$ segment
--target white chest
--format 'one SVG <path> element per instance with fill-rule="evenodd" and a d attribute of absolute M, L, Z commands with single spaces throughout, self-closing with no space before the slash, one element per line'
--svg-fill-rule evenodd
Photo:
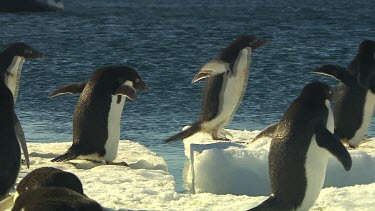
<path fill-rule="evenodd" d="M 25 57 L 15 56 L 12 61 L 10 65 L 7 70 L 8 74 L 5 75 L 5 82 L 7 86 L 11 91 L 14 97 L 14 98 L 15 103 L 18 95 L 18 93 L 20 81 L 21 72 L 23 64 L 25 61 Z"/>
<path fill-rule="evenodd" d="M 224 74 L 227 74 L 224 80 L 224 84 L 222 85 L 226 88 L 222 89 L 220 107 L 219 111 L 224 115 L 230 117 L 234 114 L 238 107 L 238 106 L 242 100 L 247 84 L 249 72 L 249 69 L 251 61 L 251 48 L 243 48 L 240 52 L 233 66 L 233 73 L 229 72 Z"/>
<path fill-rule="evenodd" d="M 325 149 L 318 146 L 317 144 L 315 135 L 313 135 L 306 157 L 305 168 L 306 173 L 307 185 L 304 199 L 301 206 L 296 210 L 309 210 L 313 206 L 319 195 L 324 183 L 327 165 L 329 156 L 329 152 Z M 329 101 L 327 99 L 326 104 L 328 111 L 328 117 L 326 127 L 332 134 L 334 130 L 334 119 L 332 110 L 331 110 Z"/>
<path fill-rule="evenodd" d="M 122 113 L 125 102 L 126 97 L 125 96 L 121 96 L 121 100 L 118 104 L 118 96 L 120 95 L 113 95 L 111 104 L 108 116 L 108 138 L 105 145 L 106 153 L 105 157 L 103 158 L 107 161 L 112 161 L 116 158 L 118 149 L 118 145 L 120 137 L 120 125 Z"/>
<path fill-rule="evenodd" d="M 373 116 L 374 111 L 375 99 L 375 95 L 369 91 L 368 91 L 366 95 L 365 102 L 363 110 L 363 113 L 362 122 L 360 127 L 356 132 L 353 138 L 349 140 L 350 145 L 357 147 L 360 143 L 367 132 L 368 128 Z"/>

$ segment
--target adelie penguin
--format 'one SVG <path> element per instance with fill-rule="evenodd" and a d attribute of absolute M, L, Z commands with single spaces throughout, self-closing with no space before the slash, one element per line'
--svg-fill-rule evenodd
<path fill-rule="evenodd" d="M 368 129 L 370 123 L 373 116 L 375 105 L 375 42 L 371 40 L 364 40 L 359 46 L 357 54 L 347 68 L 336 65 L 323 65 L 315 69 L 313 72 L 330 76 L 342 81 L 334 91 L 334 102 L 335 134 L 344 142 L 348 143 L 350 147 L 355 148 L 358 146 L 363 139 Z M 271 138 L 277 126 L 277 122 L 267 127 L 251 141 L 254 142 L 265 137 Z"/>
<path fill-rule="evenodd" d="M 14 205 L 12 210 L 16 211 L 21 210 L 36 210 L 41 211 L 45 210 L 47 211 L 52 210 L 56 211 L 59 210 L 63 211 L 72 210 L 102 210 L 102 207 L 95 201 L 90 199 L 84 194 L 82 184 L 78 177 L 70 172 L 62 171 L 62 170 L 50 167 L 42 167 L 31 172 L 24 177 L 17 186 L 16 193 L 12 196 L 7 198 L 0 203 L 0 210 L 5 210 L 10 208 Z"/>
<path fill-rule="evenodd" d="M 15 114 L 14 107 L 14 101 L 13 96 L 9 88 L 5 85 L 3 81 L 0 81 L 0 199 L 7 196 L 8 191 L 12 188 L 16 181 L 18 174 L 20 170 L 21 160 L 21 151 L 20 146 L 18 142 L 14 125 L 14 118 Z"/>
<path fill-rule="evenodd" d="M 275 133 L 272 139 L 269 155 L 269 172 L 272 196 L 256 207 L 249 210 L 253 211 L 288 210 L 309 210 L 314 204 L 319 195 L 324 182 L 329 155 L 331 154 L 338 159 L 347 171 L 351 169 L 352 163 L 350 155 L 345 147 L 339 139 L 333 134 L 334 126 L 334 122 L 333 113 L 330 107 L 330 103 L 332 95 L 332 91 L 330 86 L 321 82 L 313 82 L 304 87 L 299 97 L 295 99 L 284 114 L 276 128 Z"/>
<path fill-rule="evenodd" d="M 9 45 L 4 51 L 0 53 L 0 79 L 5 83 L 12 93 L 15 103 L 17 98 L 20 84 L 20 79 L 22 67 L 24 62 L 29 59 L 34 59 L 43 58 L 43 54 L 34 49 L 27 44 L 21 42 L 17 42 Z M 17 135 L 19 141 L 20 141 L 22 149 L 24 154 L 27 167 L 29 167 L 29 160 L 27 147 L 23 130 L 16 114 L 14 112 L 14 122 Z"/>
<path fill-rule="evenodd" d="M 21 180 L 17 186 L 15 194 L 0 202 L 0 210 L 5 210 L 11 208 L 14 204 L 18 197 L 29 191 L 33 191 L 40 188 L 49 187 L 61 187 L 70 189 L 78 193 L 83 195 L 83 189 L 82 184 L 78 177 L 72 173 L 61 170 L 56 168 L 50 167 L 44 167 L 34 170 L 29 173 Z"/>
<path fill-rule="evenodd" d="M 254 50 L 264 45 L 265 41 L 257 38 L 254 36 L 249 36 L 241 36 L 236 39 L 226 48 L 221 52 L 217 59 L 211 61 L 202 66 L 192 81 L 192 84 L 202 79 L 207 78 L 204 89 L 203 94 L 201 113 L 197 121 L 189 128 L 165 140 L 164 142 L 170 142 L 184 139 L 198 132 L 205 132 L 210 134 L 214 140 L 228 140 L 225 136 L 225 134 L 219 134 L 223 132 L 223 127 L 227 125 L 231 120 L 241 102 L 246 89 L 249 72 L 249 68 L 251 63 L 251 55 Z"/>
<path fill-rule="evenodd" d="M 132 68 L 125 66 L 110 66 L 97 69 L 91 76 L 88 82 L 68 85 L 60 88 L 49 96 L 52 97 L 66 93 L 81 93 L 74 113 L 73 126 L 73 143 L 66 153 L 52 160 L 52 162 L 58 162 L 67 161 L 79 157 L 90 160 L 111 164 L 117 155 L 120 132 L 120 120 L 126 97 L 132 100 L 136 99 L 136 89 L 144 90 L 148 89 L 147 85 L 142 81 L 140 75 Z"/>
<path fill-rule="evenodd" d="M 100 204 L 84 195 L 78 193 L 70 189 L 61 187 L 45 187 L 30 191 L 29 191 L 18 197 L 11 211 L 76 211 L 104 211 Z"/>
<path fill-rule="evenodd" d="M 375 42 L 371 40 L 364 40 L 359 46 L 357 54 L 347 68 L 336 65 L 323 65 L 316 69 L 315 72 L 331 76 L 341 81 L 350 81 L 349 85 L 346 83 L 337 85 L 334 108 L 335 122 L 335 134 L 344 142 L 348 142 L 350 147 L 354 148 L 358 147 L 366 134 L 374 113 L 375 103 Z"/>

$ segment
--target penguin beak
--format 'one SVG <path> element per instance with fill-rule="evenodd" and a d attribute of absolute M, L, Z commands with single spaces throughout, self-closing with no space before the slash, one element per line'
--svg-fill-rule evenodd
<path fill-rule="evenodd" d="M 135 84 L 134 83 L 134 88 L 139 89 L 137 90 L 141 90 L 148 91 L 149 90 L 148 86 L 142 81 L 139 82 Z"/>
<path fill-rule="evenodd" d="M 40 59 L 45 57 L 45 55 L 43 53 L 33 50 L 31 57 L 32 58 L 39 59 L 40 57 Z"/>
<path fill-rule="evenodd" d="M 258 39 L 253 40 L 251 43 L 250 41 L 250 46 L 252 49 L 253 50 L 254 50 L 268 43 L 269 41 Z"/>

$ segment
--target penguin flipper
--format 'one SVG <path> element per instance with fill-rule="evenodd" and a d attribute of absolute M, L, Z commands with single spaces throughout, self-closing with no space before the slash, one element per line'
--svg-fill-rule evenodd
<path fill-rule="evenodd" d="M 27 167 L 28 169 L 30 164 L 29 158 L 29 155 L 27 146 L 24 133 L 21 125 L 17 116 L 15 112 L 13 112 L 14 120 L 14 126 L 17 138 L 20 143 L 25 159 L 25 160 Z"/>
<path fill-rule="evenodd" d="M 51 160 L 51 162 L 63 162 L 71 160 L 76 158 L 80 155 L 79 154 L 70 152 L 69 150 L 68 152 Z"/>
<path fill-rule="evenodd" d="M 216 75 L 221 74 L 230 70 L 229 64 L 223 61 L 219 60 L 212 60 L 201 67 L 200 69 L 193 79 L 191 83 L 194 83 L 202 79 Z"/>
<path fill-rule="evenodd" d="M 278 124 L 279 123 L 276 123 L 272 124 L 268 126 L 259 133 L 250 143 L 256 142 L 257 140 L 268 137 L 268 138 L 272 138 L 275 131 L 276 131 Z"/>
<path fill-rule="evenodd" d="M 59 95 L 66 94 L 80 94 L 82 92 L 86 85 L 86 83 L 74 83 L 76 84 L 71 84 L 63 86 L 58 89 L 48 96 L 50 98 L 55 97 Z"/>
<path fill-rule="evenodd" d="M 200 131 L 201 129 L 201 124 L 199 123 L 194 123 L 192 126 L 187 129 L 163 141 L 165 143 L 173 142 L 176 141 L 184 139 Z"/>
<path fill-rule="evenodd" d="M 114 93 L 114 95 L 123 95 L 127 97 L 132 100 L 136 99 L 137 97 L 135 88 L 131 86 L 127 85 L 121 85 Z"/>
<path fill-rule="evenodd" d="M 347 69 L 338 65 L 333 65 L 327 64 L 329 65 L 323 65 L 319 67 L 318 67 L 312 72 L 315 73 L 330 76 L 338 80 L 346 85 L 346 86 L 351 87 L 358 87 L 358 84 L 354 76 L 353 76 L 347 71 L 345 70 Z"/>
<path fill-rule="evenodd" d="M 352 161 L 351 157 L 349 153 L 338 137 L 331 133 L 326 127 L 322 126 L 321 128 L 316 131 L 316 141 L 319 147 L 325 148 L 327 150 L 340 161 L 346 171 L 350 170 L 352 165 Z"/>

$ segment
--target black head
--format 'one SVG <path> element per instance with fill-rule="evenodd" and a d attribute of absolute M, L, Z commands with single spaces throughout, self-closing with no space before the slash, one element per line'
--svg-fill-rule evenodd
<path fill-rule="evenodd" d="M 11 44 L 3 51 L 13 56 L 20 56 L 25 58 L 26 59 L 31 59 L 42 58 L 44 57 L 43 53 L 37 51 L 27 44 L 22 42 L 16 42 Z"/>
<path fill-rule="evenodd" d="M 21 195 L 28 191 L 34 190 L 43 187 L 62 187 L 70 189 L 78 193 L 83 194 L 83 189 L 82 184 L 78 177 L 72 173 L 61 170 L 56 168 L 50 167 L 43 167 L 32 171 L 23 178 L 20 182 L 17 187 L 17 191 L 19 195 Z"/>
<path fill-rule="evenodd" d="M 258 39 L 258 38 L 252 35 L 242 35 L 238 37 L 229 45 L 229 46 L 222 51 L 219 57 L 222 60 L 229 63 L 235 60 L 237 56 L 237 55 L 242 49 L 247 48 L 251 48 L 252 50 L 253 51 L 267 43 L 266 42 L 265 40 Z"/>
<path fill-rule="evenodd" d="M 305 102 L 311 105 L 324 105 L 326 100 L 332 101 L 332 88 L 327 84 L 322 82 L 316 81 L 308 84 L 304 87 L 299 97 L 303 99 L 304 101 Z"/>
<path fill-rule="evenodd" d="M 358 81 L 360 85 L 366 89 L 371 89 L 374 93 L 375 91 L 375 41 L 369 40 L 364 40 L 359 46 L 357 54 L 355 60 L 357 61 L 357 65 L 358 71 Z"/>
<path fill-rule="evenodd" d="M 143 90 L 148 90 L 148 88 L 146 84 L 142 81 L 141 77 L 137 72 L 136 70 L 130 67 L 126 66 L 107 66 L 109 67 L 104 67 L 97 70 L 99 71 L 103 71 L 104 76 L 105 75 L 110 75 L 116 79 L 117 85 L 118 86 L 122 85 L 128 81 L 132 82 L 132 86 L 136 89 Z"/>

